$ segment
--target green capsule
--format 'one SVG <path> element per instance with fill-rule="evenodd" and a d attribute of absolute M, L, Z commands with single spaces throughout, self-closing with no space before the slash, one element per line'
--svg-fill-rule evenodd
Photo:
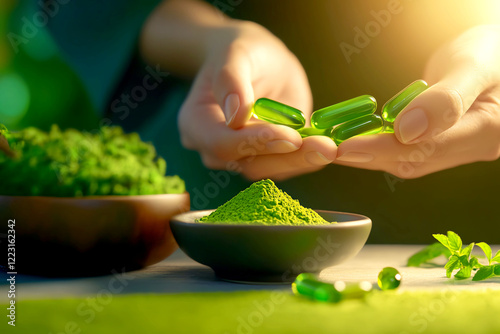
<path fill-rule="evenodd" d="M 377 283 L 381 290 L 387 290 L 394 289 L 398 288 L 401 282 L 402 278 L 402 277 L 398 270 L 392 267 L 386 267 L 379 273 Z"/>
<path fill-rule="evenodd" d="M 422 80 L 417 80 L 406 87 L 401 91 L 385 103 L 382 109 L 382 116 L 386 122 L 393 123 L 399 113 L 416 97 L 428 88 L 428 86 L 426 82 Z"/>
<path fill-rule="evenodd" d="M 382 132 L 385 133 L 394 133 L 394 130 L 393 123 L 390 123 L 384 122 L 384 128 Z"/>
<path fill-rule="evenodd" d="M 368 115 L 342 124 L 333 129 L 332 136 L 334 140 L 337 145 L 350 138 L 355 136 L 360 135 L 376 134 L 381 132 L 384 128 L 384 123 L 381 117 L 377 115 Z"/>
<path fill-rule="evenodd" d="M 352 99 L 338 103 L 334 105 L 320 109 L 314 112 L 311 117 L 311 122 L 312 126 L 318 129 L 326 129 L 331 128 L 339 124 L 368 115 L 373 114 L 377 108 L 377 103 L 374 97 L 367 95 L 363 95 Z"/>
<path fill-rule="evenodd" d="M 253 113 L 256 118 L 262 120 L 275 124 L 284 125 L 290 127 L 294 129 L 299 129 L 305 126 L 306 121 L 304 116 L 302 112 L 297 109 L 279 102 L 266 98 L 259 98 L 254 104 L 253 109 Z"/>
<path fill-rule="evenodd" d="M 366 281 L 347 283 L 343 281 L 338 281 L 334 283 L 335 289 L 341 293 L 343 299 L 347 299 L 362 298 L 364 297 L 373 290 L 373 286 L 370 282 Z"/>
<path fill-rule="evenodd" d="M 331 134 L 332 129 L 331 128 L 325 129 L 318 129 L 310 127 L 305 127 L 303 128 L 298 130 L 302 138 L 308 137 L 311 136 L 328 136 L 328 138 Z"/>
<path fill-rule="evenodd" d="M 335 303 L 340 301 L 342 296 L 334 287 L 332 284 L 325 283 L 317 280 L 316 276 L 312 274 L 304 273 L 298 276 L 292 285 L 292 290 L 295 295 L 305 296 L 306 297 L 313 300 L 325 302 L 331 302 Z"/>

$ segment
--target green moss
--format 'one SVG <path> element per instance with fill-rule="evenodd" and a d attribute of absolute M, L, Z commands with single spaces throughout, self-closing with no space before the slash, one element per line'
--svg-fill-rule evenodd
<path fill-rule="evenodd" d="M 273 181 L 267 179 L 256 182 L 249 187 L 238 194 L 209 215 L 201 218 L 198 222 L 211 222 L 231 224 L 242 224 L 287 225 L 310 225 L 331 224 L 314 211 L 300 205 L 299 201 L 292 198 L 286 193 L 276 187 Z"/>
<path fill-rule="evenodd" d="M 0 135 L 4 136 L 14 154 L 13 159 L 0 149 L 0 195 L 23 196 L 45 196 L 70 197 L 112 195 L 138 195 L 172 193 L 181 193 L 185 191 L 184 182 L 177 176 L 165 176 L 166 162 L 161 158 L 157 157 L 155 149 L 151 144 L 142 142 L 137 133 L 125 134 L 120 127 L 104 127 L 95 133 L 80 132 L 72 129 L 61 131 L 56 125 L 47 133 L 35 128 L 28 128 L 18 132 L 9 132 L 4 126 L 0 126 Z"/>

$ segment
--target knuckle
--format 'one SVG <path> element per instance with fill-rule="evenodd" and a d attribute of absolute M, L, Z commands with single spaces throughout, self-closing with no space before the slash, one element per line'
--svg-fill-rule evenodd
<path fill-rule="evenodd" d="M 190 150 L 195 149 L 195 146 L 193 142 L 185 135 L 181 133 L 180 136 L 181 145 L 185 148 Z"/>
<path fill-rule="evenodd" d="M 415 166 L 411 163 L 407 161 L 403 161 L 405 162 L 399 162 L 394 166 L 385 171 L 399 178 L 404 180 L 408 180 L 415 179 L 424 175 L 420 166 Z"/>
<path fill-rule="evenodd" d="M 225 164 L 216 158 L 209 154 L 202 153 L 201 156 L 202 162 L 204 165 L 206 167 L 210 169 L 215 169 L 217 170 L 224 169 Z"/>
<path fill-rule="evenodd" d="M 484 161 L 494 161 L 499 159 L 500 157 L 500 145 L 497 140 L 497 142 L 493 145 L 488 145 L 488 147 L 486 147 L 482 157 L 483 162 Z"/>
<path fill-rule="evenodd" d="M 268 175 L 260 169 L 255 166 L 256 165 L 250 164 L 244 164 L 246 165 L 242 166 L 241 175 L 245 177 L 246 179 L 250 181 L 254 181 L 261 180 L 261 179 L 271 177 L 271 175 Z"/>
<path fill-rule="evenodd" d="M 219 160 L 226 161 L 232 160 L 230 155 L 227 151 L 226 145 L 220 140 L 216 138 L 211 138 L 206 141 L 206 148 L 210 153 L 213 156 Z"/>
<path fill-rule="evenodd" d="M 483 116 L 485 116 L 482 121 L 478 131 L 479 135 L 491 139 L 487 141 L 488 144 L 483 146 L 484 148 L 481 160 L 486 161 L 494 161 L 500 158 L 500 115 L 496 112 L 485 112 Z"/>

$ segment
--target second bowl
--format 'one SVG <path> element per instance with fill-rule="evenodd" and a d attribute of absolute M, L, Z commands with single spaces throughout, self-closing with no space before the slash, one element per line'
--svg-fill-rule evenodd
<path fill-rule="evenodd" d="M 214 210 L 185 212 L 172 218 L 171 227 L 174 236 L 179 246 L 186 254 L 199 263 L 210 266 L 218 277 L 225 280 L 242 282 L 279 283 L 288 283 L 294 280 L 297 275 L 303 272 L 318 272 L 327 267 L 338 264 L 356 255 L 364 245 L 370 233 L 372 222 L 368 217 L 356 214 L 331 211 L 316 210 L 325 220 L 338 222 L 337 224 L 298 226 L 270 226 L 245 224 L 234 225 L 211 223 L 197 223 L 197 219 L 209 214 Z"/>

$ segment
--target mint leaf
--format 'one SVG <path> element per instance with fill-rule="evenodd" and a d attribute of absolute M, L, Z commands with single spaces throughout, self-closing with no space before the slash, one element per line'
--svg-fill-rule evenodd
<path fill-rule="evenodd" d="M 460 267 L 460 261 L 458 256 L 456 255 L 452 255 L 449 260 L 446 264 L 445 267 L 446 271 L 446 275 L 448 278 L 452 276 L 451 275 L 454 269 L 456 269 Z"/>
<path fill-rule="evenodd" d="M 447 234 L 448 236 L 449 247 L 450 251 L 455 252 L 460 251 L 462 248 L 462 241 L 460 237 L 454 232 L 449 230 Z"/>
<path fill-rule="evenodd" d="M 483 267 L 483 265 L 479 263 L 478 258 L 474 256 L 472 256 L 469 263 L 470 263 L 470 265 L 472 269 L 479 268 Z"/>
<path fill-rule="evenodd" d="M 469 278 L 471 275 L 472 268 L 470 266 L 466 266 L 466 267 L 461 268 L 455 275 L 454 277 L 458 279 L 462 279 Z"/>
<path fill-rule="evenodd" d="M 467 255 L 461 255 L 463 256 L 459 256 L 459 260 L 461 264 L 463 267 L 468 266 L 469 266 L 469 262 L 468 257 Z"/>
<path fill-rule="evenodd" d="M 494 264 L 494 274 L 498 276 L 500 276 L 500 264 L 496 264 L 495 266 Z"/>
<path fill-rule="evenodd" d="M 483 242 L 480 242 L 476 244 L 482 249 L 486 256 L 488 260 L 489 264 L 491 264 L 492 256 L 492 252 L 491 248 L 487 243 Z"/>
<path fill-rule="evenodd" d="M 467 257 L 467 259 L 470 255 L 475 244 L 476 243 L 472 243 L 470 244 L 466 247 L 464 248 L 460 251 L 460 255 L 466 255 Z"/>
<path fill-rule="evenodd" d="M 408 259 L 407 266 L 412 267 L 417 267 L 424 263 L 425 263 L 441 255 L 445 255 L 448 259 L 451 254 L 447 248 L 440 243 L 437 242 L 427 246 L 421 250 L 414 254 Z"/>
<path fill-rule="evenodd" d="M 493 261 L 500 262 L 500 249 L 491 260 L 492 260 L 493 263 Z"/>
<path fill-rule="evenodd" d="M 472 280 L 475 281 L 479 281 L 487 279 L 493 276 L 494 276 L 494 270 L 495 270 L 494 266 L 483 266 L 477 271 Z"/>
<path fill-rule="evenodd" d="M 448 237 L 446 235 L 440 234 L 433 234 L 433 237 L 438 240 L 441 244 L 451 251 Z"/>

